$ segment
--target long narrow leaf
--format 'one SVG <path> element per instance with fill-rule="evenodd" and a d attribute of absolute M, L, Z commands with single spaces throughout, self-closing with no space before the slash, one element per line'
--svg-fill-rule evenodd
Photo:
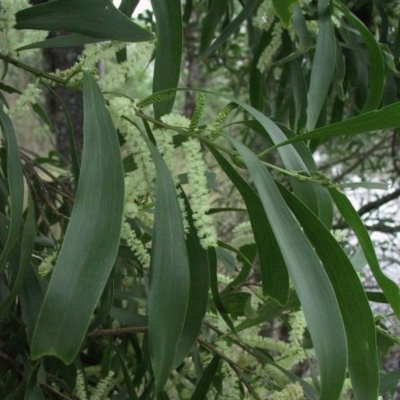
<path fill-rule="evenodd" d="M 307 117 L 307 130 L 309 131 L 315 128 L 319 116 L 327 95 L 332 79 L 335 67 L 336 53 L 336 48 L 335 37 L 329 9 L 329 0 L 318 0 L 318 34 L 316 48 L 311 72 L 310 83 L 308 94 Z"/>
<path fill-rule="evenodd" d="M 350 261 L 338 243 L 313 213 L 292 194 L 280 185 L 281 193 L 315 248 L 324 266 L 335 291 L 345 326 L 349 353 L 349 368 L 352 385 L 356 397 L 364 400 L 376 400 L 378 394 L 379 380 L 379 374 L 378 353 L 376 343 L 376 334 L 374 318 L 365 293 L 359 278 Z"/>
<path fill-rule="evenodd" d="M 24 190 L 22 166 L 19 151 L 18 145 L 12 123 L 10 119 L 3 109 L 4 99 L 2 95 L 0 95 L 0 126 L 5 140 L 7 155 L 7 166 L 8 188 L 10 199 L 10 224 L 8 228 L 8 236 L 6 242 L 4 243 L 0 258 L 0 271 L 4 268 L 9 254 L 17 240 L 19 235 L 19 231 L 22 220 Z"/>
<path fill-rule="evenodd" d="M 216 251 L 213 247 L 208 249 L 208 254 L 210 273 L 210 285 L 211 291 L 213 298 L 214 303 L 217 310 L 228 326 L 235 333 L 235 328 L 233 323 L 230 318 L 224 306 L 220 296 L 218 284 L 217 273 L 217 260 Z"/>
<path fill-rule="evenodd" d="M 125 358 L 121 351 L 117 348 L 119 347 L 114 346 L 114 349 L 117 355 L 123 374 L 126 387 L 126 390 L 129 396 L 130 400 L 137 400 L 138 398 L 133 384 L 132 379 L 130 376 L 129 371 L 125 363 Z"/>
<path fill-rule="evenodd" d="M 243 22 L 253 13 L 256 8 L 261 2 L 261 0 L 249 0 L 245 5 L 241 11 L 229 25 L 225 28 L 221 34 L 212 44 L 212 45 L 205 50 L 199 55 L 198 59 L 203 60 L 211 55 L 232 35 L 243 26 Z"/>
<path fill-rule="evenodd" d="M 188 304 L 181 339 L 177 347 L 173 366 L 178 367 L 191 350 L 201 329 L 202 321 L 206 313 L 208 302 L 209 280 L 209 269 L 207 251 L 203 248 L 197 235 L 189 203 L 185 196 L 185 208 L 187 212 L 187 218 L 190 228 L 186 240 L 190 273 L 190 288 Z"/>
<path fill-rule="evenodd" d="M 153 92 L 157 92 L 165 89 L 173 89 L 177 87 L 180 75 L 182 55 L 182 42 L 183 44 L 182 31 L 181 0 L 152 0 L 153 11 L 156 17 L 157 33 L 157 43 L 153 82 Z M 174 98 L 154 105 L 155 117 L 159 118 L 163 115 L 171 112 L 174 102 Z"/>
<path fill-rule="evenodd" d="M 400 290 L 398 285 L 384 274 L 381 269 L 374 249 L 372 241 L 361 219 L 348 198 L 336 188 L 332 187 L 329 190 L 333 200 L 342 216 L 356 235 L 362 248 L 366 259 L 376 280 L 393 309 L 397 317 L 400 318 Z"/>
<path fill-rule="evenodd" d="M 378 108 L 379 106 L 384 92 L 386 71 L 385 64 L 381 48 L 374 36 L 366 26 L 352 13 L 343 4 L 339 3 L 339 8 L 344 14 L 351 24 L 355 26 L 363 38 L 368 51 L 370 64 L 369 69 L 369 91 L 368 96 L 363 107 L 362 112 L 372 111 Z"/>
<path fill-rule="evenodd" d="M 135 42 L 148 41 L 154 39 L 153 34 L 136 24 L 129 18 L 121 12 L 109 0 L 86 0 L 83 2 L 80 0 L 56 0 L 22 10 L 16 14 L 16 29 L 32 29 L 52 31 L 58 31 L 63 30 L 89 36 L 129 42 Z"/>
<path fill-rule="evenodd" d="M 153 242 L 151 260 L 151 272 L 148 302 L 149 335 L 152 364 L 154 372 L 157 392 L 161 391 L 174 365 L 174 361 L 178 345 L 181 339 L 190 295 L 190 272 L 181 211 L 174 184 L 165 162 L 157 149 L 150 140 L 144 137 L 151 153 L 155 164 L 157 177 L 156 184 L 156 200 Z"/>
<path fill-rule="evenodd" d="M 282 305 L 287 302 L 289 294 L 289 278 L 284 259 L 275 238 L 259 197 L 254 191 L 219 152 L 211 146 L 208 147 L 224 171 L 239 191 L 247 207 L 259 257 L 263 291 L 265 295 L 277 300 Z"/>
<path fill-rule="evenodd" d="M 120 236 L 124 195 L 124 178 L 118 139 L 103 97 L 93 77 L 85 73 L 83 86 L 84 106 L 84 143 L 80 179 L 77 190 L 76 200 L 58 259 L 38 319 L 32 339 L 31 356 L 35 359 L 45 355 L 54 355 L 67 364 L 72 362 L 79 351 L 89 325 L 91 316 L 100 298 L 116 259 Z"/>
<path fill-rule="evenodd" d="M 203 21 L 202 32 L 201 30 L 200 50 L 201 52 L 205 50 L 210 44 L 214 36 L 216 28 L 221 22 L 224 15 L 228 10 L 228 0 L 212 0 L 209 10 L 206 16 Z"/>
<path fill-rule="evenodd" d="M 29 344 L 30 343 L 34 329 L 44 297 L 44 290 L 40 284 L 44 284 L 43 279 L 41 283 L 39 276 L 31 264 L 30 268 L 26 271 L 24 280 L 21 288 L 19 292 L 18 297 L 21 307 L 21 316 L 26 328 L 26 332 Z"/>
<path fill-rule="evenodd" d="M 30 49 L 41 48 L 56 48 L 73 46 L 77 46 L 94 43 L 105 41 L 108 39 L 106 38 L 102 38 L 84 35 L 76 33 L 78 34 L 72 34 L 60 36 L 52 38 L 42 41 L 23 46 L 17 49 L 17 51 L 21 51 Z"/>
<path fill-rule="evenodd" d="M 237 104 L 250 114 L 261 126 L 264 133 L 257 131 L 266 136 L 275 144 L 288 140 L 287 137 L 280 127 L 259 111 L 247 104 L 235 98 L 228 97 L 229 99 Z M 294 146 L 290 146 L 278 149 L 279 154 L 285 167 L 290 170 L 299 171 L 306 171 L 309 169 L 305 161 Z M 320 215 L 318 205 L 319 201 L 315 186 L 311 184 L 309 185 L 300 184 L 296 179 L 291 179 L 291 183 L 296 194 L 318 215 Z"/>
<path fill-rule="evenodd" d="M 307 133 L 301 134 L 275 145 L 273 148 L 276 148 L 302 141 L 306 141 L 316 139 L 327 139 L 333 137 L 340 136 L 353 135 L 363 133 L 367 133 L 379 130 L 386 130 L 400 127 L 400 102 L 396 102 L 379 110 L 371 111 L 355 117 L 322 127 Z"/>
<path fill-rule="evenodd" d="M 264 208 L 281 251 L 298 296 L 303 307 L 321 372 L 321 400 L 331 399 L 335 400 L 339 397 L 344 381 L 347 362 L 347 345 L 342 317 L 332 285 L 327 275 L 309 242 L 300 228 L 279 192 L 272 178 L 255 154 L 242 144 L 234 139 L 230 138 L 241 155 L 247 166 L 262 201 Z"/>
<path fill-rule="evenodd" d="M 239 332 L 244 330 L 261 324 L 272 320 L 277 317 L 281 316 L 284 311 L 290 311 L 294 312 L 299 310 L 301 305 L 297 295 L 294 290 L 291 290 L 289 294 L 289 298 L 287 302 L 284 307 L 277 302 L 273 300 L 267 300 L 267 302 L 257 310 L 255 317 L 241 322 L 236 326 L 236 331 Z"/>
<path fill-rule="evenodd" d="M 201 400 L 205 399 L 210 386 L 218 369 L 220 359 L 218 355 L 215 355 L 209 364 L 204 371 L 198 384 L 197 385 L 195 390 L 190 400 Z"/>
<path fill-rule="evenodd" d="M 18 271 L 12 288 L 6 299 L 0 304 L 0 315 L 2 315 L 13 303 L 24 283 L 25 279 L 29 273 L 29 269 L 31 268 L 31 261 L 33 250 L 36 233 L 36 226 L 34 209 L 34 205 L 31 197 L 29 196 L 27 217 L 25 222 L 20 249 L 20 259 Z"/>

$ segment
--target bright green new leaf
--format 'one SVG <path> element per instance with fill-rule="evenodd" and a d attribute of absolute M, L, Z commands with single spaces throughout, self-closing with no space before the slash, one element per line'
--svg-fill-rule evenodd
<path fill-rule="evenodd" d="M 276 15 L 279 17 L 284 27 L 287 28 L 290 26 L 290 23 L 292 16 L 291 8 L 292 4 L 296 2 L 298 0 L 273 0 L 273 4 L 275 11 Z"/>
<path fill-rule="evenodd" d="M 157 392 L 161 391 L 166 382 L 173 367 L 178 345 L 181 341 L 190 295 L 190 271 L 181 210 L 177 196 L 175 186 L 165 161 L 151 141 L 144 136 L 154 161 L 156 169 L 156 199 L 154 228 L 151 261 L 150 284 L 148 298 L 148 313 L 151 360 L 155 378 Z"/>
<path fill-rule="evenodd" d="M 106 284 L 116 258 L 120 237 L 124 195 L 124 178 L 119 144 L 115 129 L 99 88 L 91 75 L 84 74 L 83 94 L 84 100 L 84 143 L 80 176 L 75 203 L 59 256 L 37 321 L 32 340 L 31 355 L 35 359 L 45 355 L 54 355 L 67 364 L 71 363 L 78 353 L 90 323 L 90 319 Z"/>
<path fill-rule="evenodd" d="M 271 176 L 256 155 L 245 146 L 233 138 L 229 138 L 243 158 L 256 187 L 264 207 L 265 212 L 280 248 L 295 289 L 303 308 L 319 364 L 321 379 L 321 400 L 337 400 L 341 392 L 345 376 L 347 364 L 347 343 L 340 309 L 331 283 L 312 247 L 297 223 L 278 190 Z"/>
<path fill-rule="evenodd" d="M 145 29 L 136 24 L 129 18 L 117 9 L 110 0 L 87 0 L 83 1 L 79 0 L 55 0 L 19 11 L 16 15 L 17 22 L 16 29 L 30 29 L 54 31 L 59 31 L 63 30 L 103 39 L 131 42 L 136 42 L 149 41 L 154 39 L 154 35 Z"/>

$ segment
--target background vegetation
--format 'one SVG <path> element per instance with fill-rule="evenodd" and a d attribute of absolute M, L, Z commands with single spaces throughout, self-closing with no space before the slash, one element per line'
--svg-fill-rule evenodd
<path fill-rule="evenodd" d="M 0 397 L 7 399 L 332 399 L 393 399 L 400 374 L 399 364 L 388 368 L 383 359 L 397 342 L 400 309 L 398 278 L 398 220 L 396 202 L 400 194 L 397 129 L 400 125 L 399 74 L 400 50 L 399 7 L 396 1 L 216 0 L 158 0 L 136 20 L 131 18 L 139 0 L 123 0 L 118 9 L 108 0 L 34 2 L 0 0 L 0 56 L 2 67 L 0 123 L 2 132 L 0 183 Z M 34 145 L 48 136 L 47 150 Z"/>

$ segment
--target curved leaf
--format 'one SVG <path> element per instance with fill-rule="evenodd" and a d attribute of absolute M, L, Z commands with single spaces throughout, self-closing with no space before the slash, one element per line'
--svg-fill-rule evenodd
<path fill-rule="evenodd" d="M 17 271 L 13 286 L 8 295 L 0 305 L 0 315 L 3 315 L 14 302 L 24 284 L 25 279 L 29 276 L 29 270 L 31 267 L 31 261 L 34 245 L 36 233 L 36 225 L 34 209 L 34 205 L 31 196 L 29 196 L 28 205 L 28 210 L 23 232 L 22 239 L 20 247 L 20 257 L 18 271 Z"/>
<path fill-rule="evenodd" d="M 243 26 L 243 22 L 251 15 L 261 2 L 263 0 L 248 0 L 241 11 L 222 32 L 218 38 L 213 42 L 211 46 L 204 50 L 198 57 L 199 60 L 203 60 L 211 55 L 232 35 L 239 29 Z"/>
<path fill-rule="evenodd" d="M 262 113 L 246 103 L 234 98 L 227 96 L 222 96 L 236 103 L 251 115 L 261 125 L 262 129 L 256 132 L 268 137 L 270 142 L 277 144 L 283 141 L 287 141 L 287 137 L 280 127 Z M 290 147 L 280 149 L 278 147 L 278 151 L 283 163 L 287 169 L 297 171 L 307 171 L 308 167 L 302 157 L 294 146 L 288 146 Z M 314 185 L 306 185 L 302 184 L 296 179 L 290 179 L 291 183 L 296 194 L 319 216 L 317 192 Z"/>
<path fill-rule="evenodd" d="M 247 207 L 259 258 L 262 281 L 262 286 L 264 294 L 277 300 L 281 304 L 286 304 L 289 294 L 289 278 L 284 259 L 275 238 L 259 197 L 254 191 L 236 171 L 226 159 L 216 150 L 210 145 L 209 149 L 212 153 L 217 161 L 240 193 Z"/>
<path fill-rule="evenodd" d="M 331 137 L 351 135 L 376 131 L 381 130 L 396 128 L 400 127 L 400 102 L 396 102 L 381 109 L 372 111 L 329 125 L 313 130 L 313 131 L 298 135 L 294 137 L 276 144 L 269 150 L 298 142 L 316 139 L 327 139 Z"/>
<path fill-rule="evenodd" d="M 326 228 L 311 211 L 292 194 L 280 185 L 281 193 L 315 248 L 324 266 L 335 291 L 345 326 L 349 353 L 349 369 L 353 390 L 357 399 L 376 400 L 379 386 L 379 372 L 378 355 L 376 339 L 375 321 L 365 293 L 360 280 L 350 261 L 338 243 Z"/>
<path fill-rule="evenodd" d="M 200 43 L 200 52 L 204 51 L 210 44 L 214 36 L 216 28 L 221 21 L 223 16 L 229 11 L 228 2 L 227 0 L 212 0 L 207 14 L 203 21 Z"/>
<path fill-rule="evenodd" d="M 24 188 L 22 167 L 18 145 L 12 123 L 10 119 L 3 109 L 3 105 L 5 101 L 1 93 L 0 95 L 0 126 L 2 130 L 5 141 L 7 154 L 7 166 L 8 188 L 10 199 L 10 223 L 8 227 L 8 235 L 0 256 L 0 271 L 4 268 L 9 254 L 18 239 L 20 226 L 22 219 L 23 206 Z"/>
<path fill-rule="evenodd" d="M 21 51 L 30 49 L 41 48 L 56 48 L 82 45 L 100 42 L 108 40 L 105 38 L 101 38 L 90 36 L 78 34 L 68 34 L 70 35 L 65 35 L 52 38 L 42 41 L 30 44 L 16 49 L 17 51 Z"/>
<path fill-rule="evenodd" d="M 224 306 L 219 292 L 217 273 L 217 256 L 215 248 L 208 248 L 208 256 L 210 272 L 210 286 L 213 299 L 216 308 L 223 319 L 230 329 L 235 333 L 235 328 L 229 316 L 227 311 Z"/>
<path fill-rule="evenodd" d="M 181 0 L 152 0 L 153 11 L 156 18 L 157 32 L 157 43 L 153 82 L 153 92 L 157 92 L 165 89 L 173 89 L 177 87 L 180 75 L 182 54 L 182 44 L 183 42 L 182 33 Z M 163 115 L 171 112 L 174 102 L 175 95 L 169 100 L 154 104 L 154 110 L 156 118 L 160 118 Z"/>
<path fill-rule="evenodd" d="M 363 38 L 369 53 L 369 59 L 370 63 L 369 68 L 369 91 L 368 96 L 363 107 L 362 112 L 371 111 L 379 107 L 384 92 L 386 69 L 381 48 L 374 36 L 366 26 L 353 14 L 343 4 L 339 3 L 338 7 L 344 14 L 351 24 L 355 26 Z"/>
<path fill-rule="evenodd" d="M 173 366 L 178 367 L 191 350 L 201 329 L 202 321 L 206 313 L 208 302 L 209 280 L 209 269 L 207 251 L 203 248 L 197 235 L 189 203 L 185 196 L 185 207 L 187 214 L 187 218 L 190 228 L 186 238 L 187 249 L 190 272 L 190 290 L 187 310 L 181 339 L 177 347 Z"/>
<path fill-rule="evenodd" d="M 321 400 L 337 400 L 341 392 L 346 372 L 347 358 L 347 343 L 342 318 L 335 294 L 331 283 L 317 256 L 279 192 L 272 178 L 255 154 L 235 139 L 227 138 L 232 142 L 243 158 L 256 187 L 286 264 L 295 289 L 303 308 L 317 357 L 321 374 Z"/>
<path fill-rule="evenodd" d="M 144 137 L 153 158 L 156 169 L 156 197 L 155 216 L 151 262 L 150 284 L 148 298 L 149 339 L 152 364 L 155 378 L 157 392 L 161 391 L 173 367 L 178 345 L 181 339 L 189 301 L 190 289 L 190 272 L 181 211 L 174 184 L 166 164 L 157 149 L 148 138 Z"/>
<path fill-rule="evenodd" d="M 56 0 L 22 10 L 16 13 L 16 29 L 30 29 L 54 31 L 59 31 L 63 30 L 89 36 L 111 40 L 131 42 L 137 42 L 153 40 L 154 38 L 153 34 L 136 24 L 129 18 L 117 9 L 110 0 L 86 0 L 82 2 L 81 0 Z"/>
<path fill-rule="evenodd" d="M 190 400 L 202 400 L 206 398 L 206 395 L 214 377 L 218 369 L 220 358 L 218 355 L 214 355 L 213 359 L 211 361 L 204 371 L 199 382 L 198 383 L 194 392 Z"/>
<path fill-rule="evenodd" d="M 115 261 L 119 244 L 124 198 L 124 178 L 118 139 L 103 97 L 93 77 L 85 73 L 83 86 L 84 106 L 84 143 L 80 176 L 75 203 L 59 256 L 37 322 L 32 339 L 31 356 L 35 359 L 45 355 L 54 355 L 67 364 L 71 363 L 79 351 L 89 325 L 91 316 L 101 296 Z"/>
<path fill-rule="evenodd" d="M 331 186 L 328 190 L 333 200 L 342 216 L 356 235 L 363 250 L 365 257 L 376 280 L 393 309 L 397 317 L 400 318 L 400 289 L 398 285 L 384 274 L 381 269 L 370 237 L 367 230 L 358 214 L 347 197 L 337 189 Z"/>
<path fill-rule="evenodd" d="M 319 116 L 327 95 L 334 74 L 336 57 L 336 47 L 334 31 L 329 9 L 329 0 L 318 0 L 318 28 L 319 28 L 315 53 L 311 71 L 310 84 L 308 94 L 307 117 L 307 130 L 309 131 L 315 128 Z"/>

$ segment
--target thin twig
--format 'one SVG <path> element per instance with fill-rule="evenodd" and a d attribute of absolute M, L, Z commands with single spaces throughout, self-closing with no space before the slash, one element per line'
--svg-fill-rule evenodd
<path fill-rule="evenodd" d="M 63 79 L 51 74 L 41 71 L 37 69 L 12 58 L 11 57 L 0 54 L 0 59 L 19 68 L 27 71 L 38 77 L 44 78 L 60 84 L 65 86 L 66 81 Z"/>
<path fill-rule="evenodd" d="M 87 334 L 87 337 L 111 336 L 124 335 L 134 334 L 139 333 L 147 333 L 148 331 L 148 327 L 146 326 L 144 327 L 129 327 L 125 328 L 105 329 L 99 329 L 91 332 Z"/>

